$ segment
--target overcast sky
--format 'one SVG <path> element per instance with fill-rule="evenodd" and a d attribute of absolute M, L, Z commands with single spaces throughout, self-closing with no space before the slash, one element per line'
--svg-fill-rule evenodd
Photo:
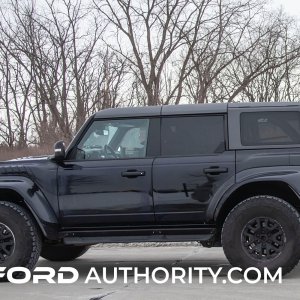
<path fill-rule="evenodd" d="M 282 6 L 287 13 L 293 16 L 298 18 L 300 21 L 300 0 L 273 0 L 274 5 L 278 7 Z"/>

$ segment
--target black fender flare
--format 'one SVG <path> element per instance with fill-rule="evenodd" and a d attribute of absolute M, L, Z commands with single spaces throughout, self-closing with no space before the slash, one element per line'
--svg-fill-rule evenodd
<path fill-rule="evenodd" d="M 21 176 L 1 176 L 0 181 L 0 201 L 1 199 L 1 190 L 9 190 L 14 192 L 20 195 L 23 199 L 26 206 L 33 216 L 40 228 L 44 236 L 49 239 L 58 239 L 58 219 L 53 209 L 44 195 L 37 185 L 29 178 Z M 2 199 L 6 201 L 9 201 L 9 199 Z"/>
<path fill-rule="evenodd" d="M 239 176 L 237 182 L 222 192 L 221 197 L 212 197 L 210 202 L 206 211 L 206 219 L 208 222 L 212 221 L 216 221 L 217 217 L 226 201 L 229 199 L 232 194 L 240 188 L 248 184 L 264 182 L 278 182 L 286 184 L 300 200 L 300 184 L 299 186 L 300 178 L 300 167 L 295 168 L 291 167 L 278 172 L 271 171 L 266 171 L 259 173 L 257 169 L 256 172 L 249 176 Z"/>

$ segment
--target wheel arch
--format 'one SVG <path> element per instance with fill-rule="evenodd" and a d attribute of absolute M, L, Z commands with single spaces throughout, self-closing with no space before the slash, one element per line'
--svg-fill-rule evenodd
<path fill-rule="evenodd" d="M 268 181 L 261 181 L 249 182 L 242 185 L 238 187 L 223 199 L 216 208 L 214 218 L 214 220 L 218 226 L 218 227 L 222 226 L 226 218 L 229 213 L 233 208 L 244 200 L 251 197 L 261 195 L 267 195 L 277 197 L 283 199 L 294 207 L 295 207 L 298 212 L 300 212 L 300 201 L 299 197 L 292 187 L 287 183 L 283 181 L 275 180 L 270 180 Z"/>
<path fill-rule="evenodd" d="M 26 209 L 29 214 L 36 222 L 44 237 L 48 239 L 57 239 L 58 235 L 58 221 L 56 216 L 52 208 L 49 203 L 40 190 L 30 179 L 26 178 L 9 178 L 5 180 L 1 177 L 0 186 L 0 200 L 9 202 L 17 204 L 22 207 Z"/>

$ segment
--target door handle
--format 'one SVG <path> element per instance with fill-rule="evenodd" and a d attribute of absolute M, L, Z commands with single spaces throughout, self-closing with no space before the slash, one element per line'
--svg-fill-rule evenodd
<path fill-rule="evenodd" d="M 133 178 L 140 176 L 145 176 L 145 171 L 132 170 L 128 170 L 121 173 L 121 175 L 122 177 Z"/>
<path fill-rule="evenodd" d="M 64 164 L 61 166 L 65 169 L 63 170 L 81 170 L 82 168 L 82 166 L 73 164 Z"/>
<path fill-rule="evenodd" d="M 204 168 L 203 170 L 205 174 L 214 175 L 218 175 L 222 173 L 226 173 L 228 172 L 228 168 L 222 167 L 211 167 L 209 168 Z"/>

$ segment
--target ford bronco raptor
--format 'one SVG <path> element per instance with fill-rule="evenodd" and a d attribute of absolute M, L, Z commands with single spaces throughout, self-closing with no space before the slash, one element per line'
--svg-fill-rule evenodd
<path fill-rule="evenodd" d="M 0 267 L 22 266 L 33 270 L 40 255 L 46 259 L 55 261 L 72 260 L 86 252 L 91 245 L 109 242 L 149 242 L 198 241 L 205 247 L 222 246 L 230 263 L 242 269 L 250 267 L 267 268 L 274 273 L 281 266 L 284 274 L 292 270 L 300 259 L 300 105 L 296 103 L 263 103 L 237 104 L 213 104 L 104 109 L 90 117 L 79 131 L 65 151 L 63 142 L 56 142 L 54 155 L 49 157 L 32 157 L 0 162 Z"/>

